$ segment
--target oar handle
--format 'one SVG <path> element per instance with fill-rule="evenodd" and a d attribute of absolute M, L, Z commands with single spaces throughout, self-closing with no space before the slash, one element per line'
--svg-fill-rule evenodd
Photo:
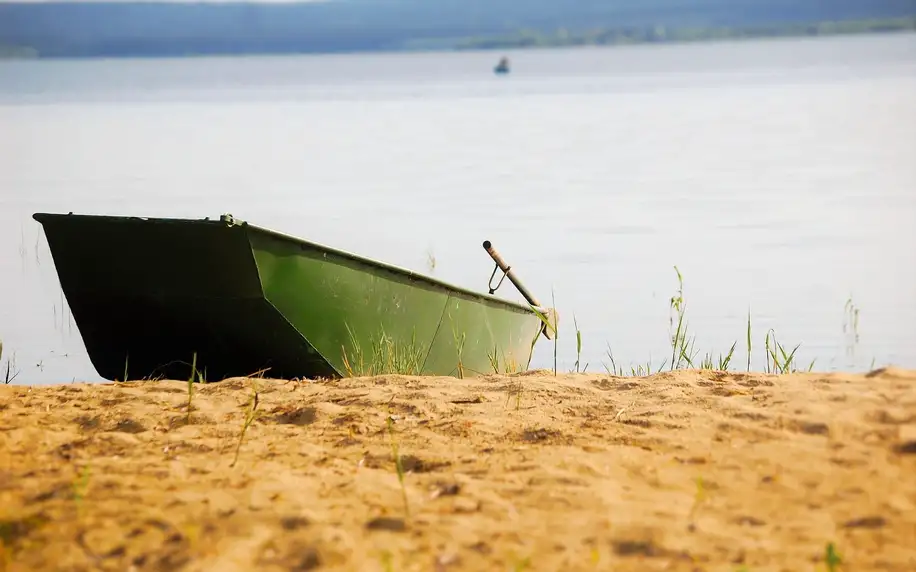
<path fill-rule="evenodd" d="M 540 309 L 541 304 L 536 299 L 519 280 L 512 269 L 506 263 L 501 256 L 493 247 L 491 241 L 487 240 L 483 242 L 483 247 L 499 268 L 525 298 L 529 304 Z"/>

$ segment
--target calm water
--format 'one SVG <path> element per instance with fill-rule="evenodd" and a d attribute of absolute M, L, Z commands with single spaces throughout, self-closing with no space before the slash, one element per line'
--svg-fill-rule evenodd
<path fill-rule="evenodd" d="M 0 331 L 7 356 L 14 350 L 24 383 L 99 379 L 85 355 L 76 325 L 69 318 L 46 243 L 31 215 L 35 211 L 202 217 L 231 212 L 238 218 L 378 258 L 483 291 L 493 267 L 479 244 L 489 238 L 537 295 L 549 300 L 553 291 L 563 318 L 559 351 L 561 369 L 575 362 L 574 314 L 584 337 L 583 361 L 600 370 L 609 343 L 619 363 L 660 363 L 668 353 L 668 301 L 677 288 L 674 264 L 684 273 L 688 316 L 699 350 L 724 351 L 738 339 L 737 363 L 743 365 L 746 315 L 752 312 L 756 366 L 762 367 L 764 334 L 770 327 L 820 369 L 867 368 L 874 361 L 916 368 L 916 35 L 676 46 L 518 52 L 511 55 L 515 72 L 500 79 L 489 72 L 498 54 L 375 55 L 168 60 L 0 62 Z M 850 296 L 860 311 L 859 340 L 851 356 L 844 330 L 844 305 Z M 533 366 L 552 366 L 552 345 L 540 344 Z M 519 300 L 508 281 L 499 292 Z"/>

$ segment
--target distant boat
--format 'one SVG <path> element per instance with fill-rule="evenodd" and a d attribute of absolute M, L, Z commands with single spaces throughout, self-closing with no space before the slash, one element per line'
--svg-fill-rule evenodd
<path fill-rule="evenodd" d="M 494 73 L 499 74 L 508 74 L 510 70 L 509 61 L 507 57 L 502 57 L 499 62 L 494 69 Z"/>

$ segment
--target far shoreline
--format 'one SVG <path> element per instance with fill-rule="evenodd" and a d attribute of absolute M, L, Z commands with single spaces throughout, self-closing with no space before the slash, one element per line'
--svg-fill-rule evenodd
<path fill-rule="evenodd" d="M 178 54 L 174 53 L 122 53 L 79 55 L 52 55 L 44 56 L 31 47 L 13 47 L 13 55 L 4 54 L 2 50 L 10 48 L 0 46 L 0 62 L 47 61 L 158 60 L 177 60 L 206 59 L 324 57 L 416 55 L 478 54 L 521 53 L 551 51 L 594 50 L 655 47 L 716 45 L 755 42 L 801 41 L 808 40 L 812 41 L 845 38 L 884 38 L 916 35 L 916 18 L 913 18 L 913 27 L 889 30 L 841 31 L 834 33 L 808 34 L 778 34 L 742 35 L 688 39 L 674 39 L 659 41 L 634 41 L 614 43 L 564 43 L 529 45 L 455 45 L 447 47 L 402 47 L 370 49 L 334 50 L 208 52 Z M 28 55 L 15 55 L 16 51 L 24 52 Z"/>

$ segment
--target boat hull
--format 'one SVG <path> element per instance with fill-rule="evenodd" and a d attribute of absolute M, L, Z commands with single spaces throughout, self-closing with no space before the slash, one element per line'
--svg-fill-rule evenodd
<path fill-rule="evenodd" d="M 457 375 L 526 369 L 543 324 L 531 308 L 486 295 L 475 293 L 399 268 L 227 218 L 216 220 L 159 219 L 37 213 L 33 217 L 43 225 L 63 291 L 94 368 L 106 379 L 181 378 L 190 376 L 192 361 L 208 381 L 263 372 L 272 377 L 327 378 L 388 373 L 427 375 Z"/>

